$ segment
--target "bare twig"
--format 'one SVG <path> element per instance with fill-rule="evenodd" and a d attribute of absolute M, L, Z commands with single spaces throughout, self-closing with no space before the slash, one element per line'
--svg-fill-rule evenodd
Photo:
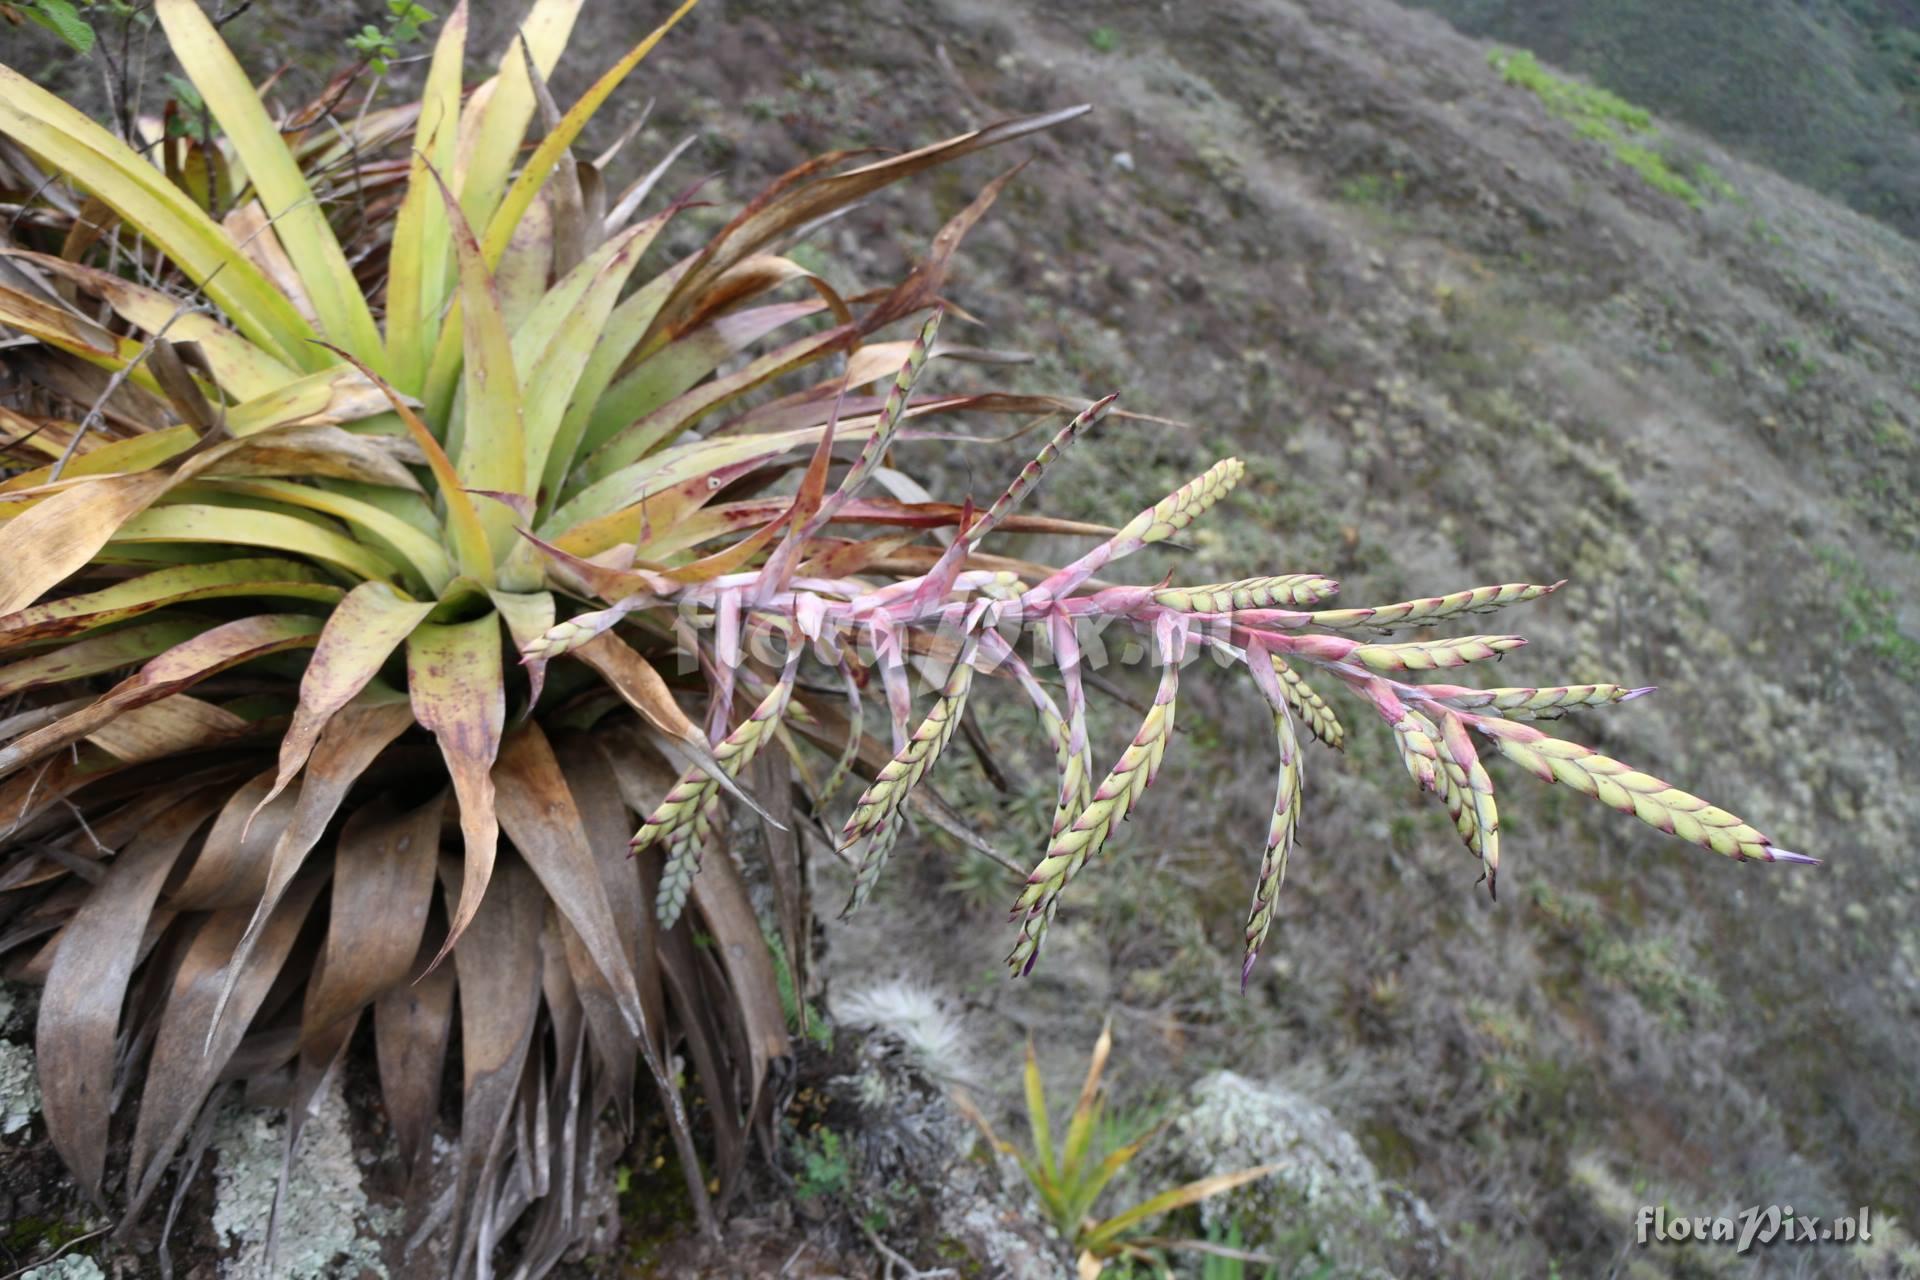
<path fill-rule="evenodd" d="M 941 1280 L 945 1278 L 957 1279 L 959 1273 L 954 1268 L 945 1267 L 921 1271 L 911 1261 L 888 1246 L 864 1221 L 861 1228 L 866 1237 L 885 1262 L 885 1280 L 894 1280 L 896 1266 L 901 1268 L 902 1280 Z"/>
<path fill-rule="evenodd" d="M 33 1261 L 5 1275 L 0 1280 L 17 1280 L 31 1270 L 43 1267 L 59 1258 L 69 1251 L 86 1242 L 106 1234 L 113 1228 L 109 1226 L 96 1229 L 67 1241 L 45 1257 Z"/>

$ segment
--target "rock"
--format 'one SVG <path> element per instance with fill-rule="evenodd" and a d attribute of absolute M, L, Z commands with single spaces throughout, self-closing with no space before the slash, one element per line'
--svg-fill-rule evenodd
<path fill-rule="evenodd" d="M 381 1238 L 400 1229 L 396 1214 L 376 1208 L 368 1197 L 350 1137 L 348 1110 L 336 1078 L 303 1128 L 286 1190 L 271 1275 L 278 1280 L 358 1280 L 389 1275 L 381 1257 Z M 284 1151 L 286 1119 L 280 1112 L 233 1105 L 218 1120 L 212 1145 L 217 1157 L 213 1229 L 233 1252 L 222 1273 L 231 1280 L 253 1280 L 266 1274 L 265 1238 Z"/>
<path fill-rule="evenodd" d="M 0 1041 L 0 1136 L 12 1135 L 25 1128 L 40 1109 L 41 1095 L 34 1069 L 33 1055 L 28 1046 Z"/>
<path fill-rule="evenodd" d="M 857 1106 L 861 1120 L 850 1136 L 860 1196 L 871 1201 L 883 1201 L 890 1187 L 924 1188 L 926 1214 L 914 1232 L 920 1245 L 936 1245 L 942 1259 L 965 1257 L 962 1275 L 992 1276 L 997 1280 L 1072 1280 L 1063 1246 L 1019 1202 L 1025 1190 L 997 1177 L 995 1166 L 970 1159 L 980 1135 L 959 1113 L 937 1081 L 971 1069 L 963 1056 L 934 1057 L 958 1035 L 958 1022 L 932 990 L 910 984 L 887 983 L 834 1002 L 837 1017 L 872 1028 L 860 1046 L 858 1071 L 829 1082 L 829 1092 Z M 913 1241 L 895 1242 L 912 1249 Z"/>
<path fill-rule="evenodd" d="M 20 1280 L 105 1280 L 106 1272 L 91 1258 L 79 1255 L 70 1255 L 30 1268 L 21 1274 Z"/>
<path fill-rule="evenodd" d="M 1329 1276 L 1440 1275 L 1448 1271 L 1451 1246 L 1431 1209 L 1417 1196 L 1382 1179 L 1356 1140 L 1326 1108 L 1284 1087 L 1259 1082 L 1229 1071 L 1216 1071 L 1193 1086 L 1186 1107 L 1159 1142 L 1147 1151 L 1155 1188 L 1271 1163 L 1283 1166 L 1272 1176 L 1200 1203 L 1203 1219 L 1210 1228 L 1238 1222 L 1248 1246 L 1282 1258 L 1281 1276 L 1310 1261 L 1305 1272 Z"/>
<path fill-rule="evenodd" d="M 0 1136 L 12 1135 L 24 1129 L 41 1108 L 41 1093 L 34 1067 L 33 1052 L 27 1044 L 0 1039 Z M 6 1030 L 13 1014 L 15 1000 L 5 985 L 0 985 L 0 1031 Z M 23 1027 L 18 1034 L 25 1040 L 27 1031 Z"/>
<path fill-rule="evenodd" d="M 1135 162 L 1130 152 L 1126 151 L 1120 151 L 1113 154 L 1110 162 L 1113 167 L 1127 173 L 1135 172 Z"/>

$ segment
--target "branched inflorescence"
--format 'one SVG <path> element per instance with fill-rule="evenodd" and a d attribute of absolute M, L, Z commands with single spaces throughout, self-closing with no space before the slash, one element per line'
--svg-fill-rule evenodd
<path fill-rule="evenodd" d="M 838 488 L 801 519 L 764 568 L 683 585 L 662 581 L 648 598 L 781 636 L 789 646 L 785 666 L 758 708 L 713 749 L 717 762 L 734 774 L 774 732 L 789 703 L 802 649 L 811 643 L 854 692 L 865 666 L 877 665 L 894 724 L 894 753 L 877 768 L 839 833 L 839 848 L 857 869 L 848 912 L 866 902 L 906 825 L 908 799 L 933 770 L 957 731 L 979 674 L 1004 677 L 1031 702 L 1055 758 L 1059 780 L 1049 842 L 1012 907 L 1017 936 L 1007 962 L 1017 974 L 1031 971 L 1066 887 L 1104 848 L 1156 777 L 1172 738 L 1180 668 L 1201 651 L 1246 668 L 1272 714 L 1279 759 L 1274 805 L 1245 928 L 1244 985 L 1272 928 L 1303 805 L 1301 733 L 1340 749 L 1347 729 L 1303 671 L 1345 689 L 1384 721 L 1412 782 L 1439 798 L 1492 894 L 1499 883 L 1499 815 L 1482 748 L 1697 845 L 1739 860 L 1814 862 L 1780 848 L 1747 823 L 1685 791 L 1523 722 L 1634 700 L 1652 690 L 1611 684 L 1479 688 L 1413 681 L 1414 676 L 1498 659 L 1526 642 L 1511 634 L 1364 640 L 1341 633 L 1418 628 L 1540 599 L 1564 583 L 1491 585 L 1375 607 L 1322 609 L 1339 585 L 1321 574 L 1293 573 L 1194 586 L 1102 586 L 1094 577 L 1129 554 L 1176 534 L 1224 498 L 1245 471 L 1239 459 L 1223 459 L 1064 568 L 1030 575 L 974 563 L 984 541 L 1063 453 L 1110 410 L 1114 397 L 1096 401 L 1066 424 L 983 515 L 965 514 L 951 543 L 921 575 L 874 586 L 858 578 L 806 578 L 808 539 L 855 496 L 893 440 L 937 329 L 937 312 L 915 341 L 872 431 Z M 1141 637 L 1161 672 L 1156 696 L 1130 741 L 1104 776 L 1097 775 L 1087 727 L 1082 631 L 1119 625 Z M 690 769 L 635 836 L 636 847 L 664 839 L 670 850 L 657 904 L 662 920 L 671 922 L 684 903 L 719 790 L 713 777 Z M 522 647 L 530 662 L 574 646 L 598 624 L 585 614 Z M 916 668 L 938 688 L 929 710 L 911 729 L 909 670 Z M 1029 664 L 1042 659 L 1056 668 L 1065 708 Z M 834 779 L 857 759 L 858 715 Z"/>

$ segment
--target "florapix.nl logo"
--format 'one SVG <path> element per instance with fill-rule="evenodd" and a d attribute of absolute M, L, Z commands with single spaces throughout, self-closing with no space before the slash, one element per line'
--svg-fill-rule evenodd
<path fill-rule="evenodd" d="M 1756 1246 L 1766 1247 L 1778 1244 L 1843 1244 L 1871 1242 L 1870 1208 L 1862 1206 L 1856 1214 L 1827 1218 L 1796 1213 L 1791 1205 L 1750 1206 L 1732 1215 L 1670 1215 L 1665 1207 L 1642 1205 L 1636 1218 L 1636 1242 L 1643 1246 L 1655 1243 L 1695 1243 L 1732 1244 L 1736 1252 L 1744 1254 Z"/>

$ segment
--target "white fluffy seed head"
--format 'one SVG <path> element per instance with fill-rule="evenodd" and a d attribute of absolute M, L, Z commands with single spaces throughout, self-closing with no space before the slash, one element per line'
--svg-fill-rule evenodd
<path fill-rule="evenodd" d="M 829 999 L 834 1021 L 849 1025 L 869 1026 L 896 1035 L 915 1056 L 920 1067 L 934 1077 L 962 1080 L 970 1079 L 974 1072 L 968 1057 L 967 1032 L 960 1018 L 949 1008 L 949 999 L 933 988 L 907 980 L 893 980 L 863 987 Z"/>

